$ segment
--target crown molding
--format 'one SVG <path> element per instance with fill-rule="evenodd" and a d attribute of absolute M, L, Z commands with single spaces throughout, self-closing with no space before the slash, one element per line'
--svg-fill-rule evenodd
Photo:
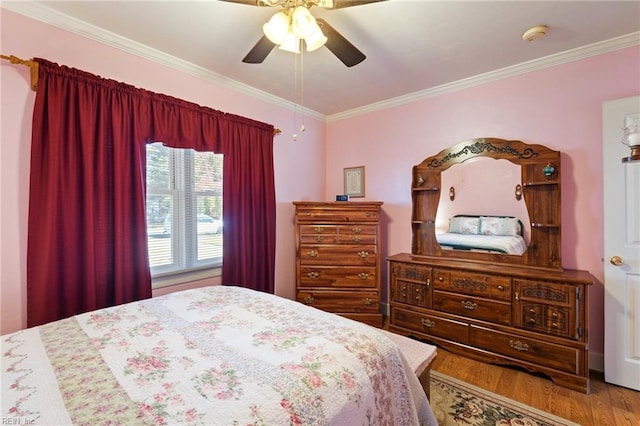
<path fill-rule="evenodd" d="M 428 98 L 445 94 L 515 76 L 595 56 L 633 46 L 640 45 L 640 32 L 635 32 L 623 36 L 573 49 L 500 69 L 449 83 L 378 102 L 361 107 L 327 116 L 327 122 L 337 121 L 422 100 Z"/>
<path fill-rule="evenodd" d="M 0 7 L 26 16 L 132 54 L 169 67 L 269 103 L 321 121 L 332 122 L 402 105 L 519 75 L 606 53 L 640 44 L 640 31 L 608 40 L 580 47 L 556 54 L 430 88 L 327 116 L 318 112 L 216 73 L 153 48 L 118 35 L 56 11 L 40 4 L 28 1 L 2 1 Z"/>

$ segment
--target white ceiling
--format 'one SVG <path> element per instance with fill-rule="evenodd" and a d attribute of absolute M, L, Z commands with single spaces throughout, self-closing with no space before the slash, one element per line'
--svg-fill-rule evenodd
<path fill-rule="evenodd" d="M 372 104 L 437 88 L 472 77 L 515 67 L 522 70 L 555 58 L 588 56 L 602 47 L 636 45 L 640 42 L 640 1 L 464 1 L 392 0 L 334 10 L 311 8 L 314 15 L 325 20 L 366 55 L 367 60 L 349 69 L 326 48 L 304 54 L 302 72 L 304 79 L 302 94 L 295 86 L 294 54 L 274 49 L 262 64 L 245 64 L 241 60 L 262 35 L 262 26 L 278 9 L 215 1 L 36 1 L 28 4 L 2 0 L 2 7 L 46 21 L 58 26 L 138 52 L 150 51 L 149 57 L 157 56 L 159 51 L 208 71 L 305 107 L 326 116 L 338 115 Z M 524 42 L 520 36 L 530 26 L 545 24 L 550 30 L 546 37 L 532 42 Z"/>

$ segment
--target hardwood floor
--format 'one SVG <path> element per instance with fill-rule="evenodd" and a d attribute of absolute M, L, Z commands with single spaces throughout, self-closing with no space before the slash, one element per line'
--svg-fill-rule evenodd
<path fill-rule="evenodd" d="M 542 376 L 537 376 L 515 368 L 492 365 L 475 361 L 438 348 L 438 353 L 431 365 L 431 369 L 495 393 L 580 424 L 584 426 L 601 426 L 640 425 L 640 392 L 612 385 L 604 382 L 602 374 L 593 371 L 590 378 L 591 394 L 585 394 L 554 385 L 552 381 Z"/>

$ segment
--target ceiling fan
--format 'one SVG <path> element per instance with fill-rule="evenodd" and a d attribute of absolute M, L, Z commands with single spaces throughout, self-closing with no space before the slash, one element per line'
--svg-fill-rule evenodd
<path fill-rule="evenodd" d="M 315 34 L 313 45 L 306 38 L 307 50 L 311 51 L 323 45 L 327 47 L 336 57 L 348 67 L 356 65 L 363 61 L 366 57 L 365 55 L 323 19 L 314 19 L 307 11 L 314 6 L 332 10 L 377 2 L 386 0 L 221 0 L 226 2 L 265 7 L 274 7 L 279 6 L 283 8 L 283 13 L 277 13 L 265 26 L 265 33 L 243 59 L 242 62 L 255 64 L 262 63 L 277 44 L 271 35 L 267 35 L 267 26 L 280 18 L 287 21 L 290 28 L 292 15 L 298 12 L 300 7 L 307 10 L 305 18 L 313 21 L 312 25 L 318 24 L 319 33 Z M 295 39 L 295 45 L 287 47 L 284 43 L 279 45 L 281 49 L 298 53 L 299 39 Z"/>

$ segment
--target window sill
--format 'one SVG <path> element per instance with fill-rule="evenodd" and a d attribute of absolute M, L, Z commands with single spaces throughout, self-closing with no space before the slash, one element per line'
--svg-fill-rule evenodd
<path fill-rule="evenodd" d="M 190 271 L 186 272 L 155 277 L 152 278 L 152 288 L 153 290 L 187 283 L 221 276 L 221 266 L 217 267 Z"/>

